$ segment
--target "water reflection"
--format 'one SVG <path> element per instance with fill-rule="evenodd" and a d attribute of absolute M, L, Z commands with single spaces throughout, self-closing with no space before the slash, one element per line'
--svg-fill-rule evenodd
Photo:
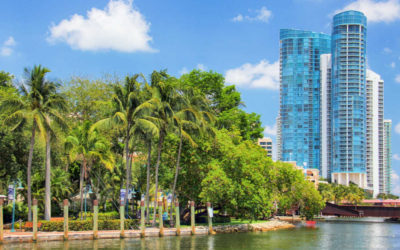
<path fill-rule="evenodd" d="M 35 244 L 21 243 L 0 245 L 0 250 L 5 249 L 153 249 L 157 250 L 166 249 L 206 249 L 210 250 L 229 249 L 307 249 L 333 249 L 337 250 L 346 249 L 400 249 L 400 224 L 380 223 L 360 223 L 338 222 L 329 222 L 324 223 L 319 223 L 315 229 L 298 226 L 296 229 L 277 231 L 250 233 L 220 234 L 209 236 L 191 236 L 169 237 L 154 238 L 150 237 L 142 239 L 138 238 L 118 239 L 108 239 L 76 241 L 40 242 Z"/>

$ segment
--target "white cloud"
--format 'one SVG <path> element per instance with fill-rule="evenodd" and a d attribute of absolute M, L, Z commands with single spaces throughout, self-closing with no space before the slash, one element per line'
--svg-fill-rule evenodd
<path fill-rule="evenodd" d="M 396 133 L 400 134 L 400 123 L 398 123 L 395 127 L 395 131 Z"/>
<path fill-rule="evenodd" d="M 87 12 L 87 16 L 83 16 L 75 14 L 69 19 L 64 19 L 59 24 L 50 26 L 50 35 L 47 40 L 52 44 L 59 41 L 68 43 L 74 49 L 78 49 L 83 51 L 112 50 L 123 52 L 135 52 L 139 51 L 150 52 L 156 52 L 150 45 L 152 38 L 149 34 L 150 24 L 139 11 L 132 6 L 132 0 L 110 0 L 107 6 L 104 10 L 93 8 Z"/>
<path fill-rule="evenodd" d="M 390 65 L 391 68 L 395 68 L 396 67 L 396 63 L 394 62 L 393 61 Z"/>
<path fill-rule="evenodd" d="M 240 22 L 244 20 L 242 19 L 244 19 L 242 14 L 240 14 L 238 15 L 231 20 L 235 22 Z"/>
<path fill-rule="evenodd" d="M 393 181 L 398 181 L 400 178 L 398 177 L 400 176 L 395 173 L 393 173 L 392 172 L 391 177 Z"/>
<path fill-rule="evenodd" d="M 263 7 L 258 11 L 258 15 L 256 16 L 256 20 L 258 20 L 264 22 L 268 22 L 272 15 L 272 12 L 265 7 Z"/>
<path fill-rule="evenodd" d="M 337 13 L 348 10 L 357 10 L 362 12 L 366 15 L 369 22 L 382 22 L 389 23 L 400 19 L 400 4 L 399 0 L 387 0 L 383 1 L 367 0 L 357 0 L 345 6 L 343 9 L 335 11 Z"/>
<path fill-rule="evenodd" d="M 393 157 L 394 160 L 400 161 L 400 155 L 396 154 L 394 154 Z"/>
<path fill-rule="evenodd" d="M 241 22 L 246 20 L 249 21 L 258 21 L 267 23 L 272 16 L 272 12 L 269 10 L 264 6 L 260 8 L 262 9 L 257 10 L 253 11 L 257 14 L 255 16 L 251 16 L 247 15 L 238 14 L 236 17 L 232 18 L 232 21 L 237 22 Z"/>
<path fill-rule="evenodd" d="M 274 126 L 268 126 L 268 125 L 264 127 L 264 134 L 267 135 L 276 136 L 277 134 L 277 124 L 272 125 Z"/>
<path fill-rule="evenodd" d="M 274 90 L 279 90 L 279 61 L 273 62 L 275 63 L 270 63 L 266 60 L 262 60 L 257 64 L 253 64 L 247 63 L 237 68 L 230 69 L 226 71 L 225 77 L 226 83 L 230 84 L 234 84 L 238 86 L 253 88 L 262 88 Z"/>
<path fill-rule="evenodd" d="M 395 77 L 395 81 L 398 83 L 400 83 L 400 74 Z"/>
<path fill-rule="evenodd" d="M 383 49 L 383 52 L 387 54 L 393 53 L 392 52 L 392 50 L 391 49 L 386 47 L 386 48 Z"/>
<path fill-rule="evenodd" d="M 4 43 L 5 46 L 7 46 L 11 47 L 16 45 L 16 43 L 13 37 L 11 35 Z"/>
<path fill-rule="evenodd" d="M 16 43 L 13 37 L 11 36 L 5 41 L 4 41 L 2 46 L 1 47 L 0 52 L 1 56 L 10 56 L 13 52 L 14 51 L 13 47 L 15 47 Z"/>

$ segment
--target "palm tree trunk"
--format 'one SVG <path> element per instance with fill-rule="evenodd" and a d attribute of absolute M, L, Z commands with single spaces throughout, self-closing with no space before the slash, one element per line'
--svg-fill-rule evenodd
<path fill-rule="evenodd" d="M 154 227 L 156 223 L 156 215 L 158 200 L 157 202 L 158 186 L 158 172 L 161 158 L 161 154 L 164 137 L 164 133 L 165 132 L 161 131 L 158 146 L 158 151 L 156 167 L 155 172 L 155 194 L 154 209 L 153 216 L 154 214 L 152 226 L 153 225 Z"/>
<path fill-rule="evenodd" d="M 46 153 L 45 174 L 45 204 L 44 219 L 46 220 L 50 220 L 51 216 L 51 154 L 51 149 L 50 140 L 51 138 L 50 131 L 47 131 L 46 144 Z"/>
<path fill-rule="evenodd" d="M 35 141 L 35 127 L 36 125 L 34 121 L 32 128 L 32 131 L 30 145 L 28 160 L 27 169 L 27 189 L 28 209 L 28 221 L 32 221 L 32 213 L 31 204 L 32 200 L 31 187 L 31 170 L 32 164 L 33 152 Z"/>
<path fill-rule="evenodd" d="M 148 142 L 148 157 L 147 170 L 146 187 L 146 220 L 148 224 L 149 222 L 150 217 L 149 214 L 149 200 L 150 182 L 150 174 L 151 156 L 151 152 L 152 144 L 150 139 Z"/>
<path fill-rule="evenodd" d="M 180 131 L 180 139 L 178 151 L 176 168 L 174 180 L 172 192 L 172 197 L 170 211 L 170 225 L 174 224 L 173 223 L 173 205 L 175 201 L 175 192 L 178 176 L 180 168 L 180 161 L 182 146 L 182 134 Z M 175 216 L 180 216 L 178 215 L 177 215 Z"/>
<path fill-rule="evenodd" d="M 81 166 L 81 170 L 80 183 L 80 206 L 81 220 L 83 220 L 83 187 L 84 177 L 86 165 L 86 159 L 83 159 L 83 162 Z"/>
<path fill-rule="evenodd" d="M 125 146 L 126 168 L 126 186 L 125 184 L 126 190 L 124 200 L 124 205 L 127 203 L 128 193 L 130 182 L 130 164 L 129 147 L 129 143 L 130 135 L 129 137 L 130 126 L 128 122 L 128 124 L 126 136 Z"/>

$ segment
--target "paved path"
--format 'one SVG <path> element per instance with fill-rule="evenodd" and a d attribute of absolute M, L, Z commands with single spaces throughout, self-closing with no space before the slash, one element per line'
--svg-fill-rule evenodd
<path fill-rule="evenodd" d="M 4 232 L 4 243 L 15 242 L 33 242 L 33 232 Z M 37 241 L 51 241 L 64 240 L 64 232 L 38 232 Z M 68 240 L 78 240 L 93 239 L 93 231 L 84 231 L 80 232 L 76 231 L 70 231 L 68 234 Z M 121 236 L 119 230 L 109 230 L 105 231 L 98 231 L 98 239 L 105 239 L 120 238 Z M 140 230 L 124 230 L 124 238 L 137 238 L 141 237 Z M 145 237 L 159 237 L 160 230 L 157 228 L 146 228 L 145 233 Z M 203 235 L 208 234 L 208 228 L 200 226 L 195 229 L 195 235 Z M 164 228 L 164 236 L 176 236 L 176 228 Z M 181 228 L 181 235 L 191 235 L 191 228 Z"/>

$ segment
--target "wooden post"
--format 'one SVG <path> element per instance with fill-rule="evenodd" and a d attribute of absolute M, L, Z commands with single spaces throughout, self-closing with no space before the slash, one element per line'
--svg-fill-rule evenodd
<path fill-rule="evenodd" d="M 125 234 L 124 236 L 124 227 L 125 211 L 124 203 L 121 199 L 120 204 L 120 237 L 123 238 L 124 238 Z"/>
<path fill-rule="evenodd" d="M 3 223 L 3 205 L 4 201 L 3 198 L 0 198 L 0 244 L 3 243 L 4 238 Z"/>
<path fill-rule="evenodd" d="M 145 204 L 143 200 L 142 200 L 140 204 L 141 208 L 141 237 L 145 237 Z"/>
<path fill-rule="evenodd" d="M 176 216 L 175 214 L 176 222 L 176 235 L 178 235 L 178 237 L 181 233 L 180 226 L 180 217 L 179 206 L 179 202 L 175 202 L 175 210 Z"/>
<path fill-rule="evenodd" d="M 98 200 L 94 200 L 93 203 L 94 214 L 93 217 L 93 235 L 94 239 L 97 239 L 98 237 L 98 209 L 99 211 L 98 206 Z"/>
<path fill-rule="evenodd" d="M 159 212 L 159 226 L 160 232 L 159 230 L 159 235 L 162 236 L 164 235 L 163 222 L 163 202 L 161 201 L 158 202 Z"/>
<path fill-rule="evenodd" d="M 209 202 L 207 202 L 207 208 L 208 222 L 209 230 L 209 234 L 213 234 L 212 222 L 212 218 L 208 212 L 211 207 L 211 203 Z"/>
<path fill-rule="evenodd" d="M 191 210 L 191 232 L 193 236 L 195 233 L 195 206 L 194 208 L 195 204 L 194 201 L 192 201 L 190 202 Z"/>
<path fill-rule="evenodd" d="M 68 227 L 69 220 L 68 222 L 69 217 L 69 213 L 68 208 L 69 210 L 68 203 L 68 199 L 65 199 L 63 203 L 64 205 L 64 240 L 68 240 L 68 236 L 69 226 Z"/>
<path fill-rule="evenodd" d="M 33 241 L 36 242 L 37 240 L 37 233 L 38 227 L 37 229 L 38 219 L 38 201 L 35 199 L 33 199 L 33 204 L 32 208 L 33 214 Z"/>

